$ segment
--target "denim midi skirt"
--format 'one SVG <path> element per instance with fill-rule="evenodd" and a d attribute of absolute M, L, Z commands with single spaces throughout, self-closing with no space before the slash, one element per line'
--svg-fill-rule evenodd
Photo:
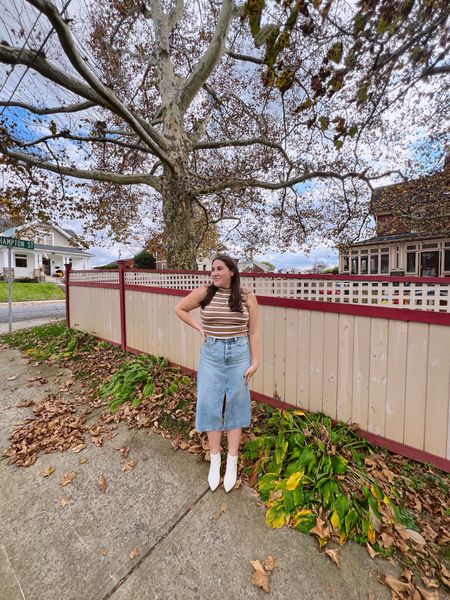
<path fill-rule="evenodd" d="M 224 339 L 207 337 L 201 349 L 198 369 L 197 382 L 196 431 L 209 431 L 228 430 L 250 426 L 251 412 L 251 405 L 249 388 L 245 381 L 244 374 L 250 365 L 250 353 L 248 336 L 243 336 Z"/>

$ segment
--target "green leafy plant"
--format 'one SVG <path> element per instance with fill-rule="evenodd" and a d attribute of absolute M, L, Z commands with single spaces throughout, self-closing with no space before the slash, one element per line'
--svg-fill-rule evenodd
<path fill-rule="evenodd" d="M 151 397 L 155 399 L 172 395 L 178 392 L 180 384 L 188 384 L 191 380 L 186 376 L 180 376 L 180 370 L 169 366 L 166 358 L 150 355 L 140 355 L 122 364 L 107 383 L 100 387 L 99 392 L 100 397 L 111 397 L 109 408 L 112 412 L 116 411 L 124 402 L 131 401 L 132 407 L 138 407 L 145 397 Z"/>
<path fill-rule="evenodd" d="M 373 449 L 367 441 L 360 439 L 354 430 L 343 423 L 333 424 L 330 418 L 321 413 L 307 414 L 302 411 L 284 411 L 274 410 L 265 423 L 263 434 L 247 443 L 244 450 L 244 457 L 253 463 L 251 475 L 267 507 L 265 524 L 276 528 L 287 524 L 303 532 L 316 534 L 321 547 L 330 539 L 343 543 L 348 539 L 354 539 L 362 543 L 375 543 L 376 536 L 375 531 L 386 512 L 395 517 L 391 500 L 382 490 L 377 480 L 369 475 L 364 465 L 364 456 L 370 455 Z"/>

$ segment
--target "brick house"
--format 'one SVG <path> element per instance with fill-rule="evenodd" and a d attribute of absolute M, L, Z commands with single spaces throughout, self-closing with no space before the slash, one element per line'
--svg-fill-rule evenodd
<path fill-rule="evenodd" d="M 371 202 L 371 212 L 376 222 L 376 233 L 375 237 L 358 242 L 341 252 L 339 258 L 339 273 L 355 275 L 378 275 L 430 277 L 450 277 L 450 156 L 447 155 L 443 171 L 418 179 L 386 186 L 373 191 Z"/>

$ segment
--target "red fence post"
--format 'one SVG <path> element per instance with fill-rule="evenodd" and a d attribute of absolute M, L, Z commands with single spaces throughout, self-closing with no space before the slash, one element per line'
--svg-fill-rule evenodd
<path fill-rule="evenodd" d="M 124 352 L 127 346 L 126 333 L 126 322 L 125 299 L 125 276 L 124 278 L 126 262 L 125 260 L 118 260 L 117 262 L 119 266 L 119 292 L 120 312 L 121 334 L 121 347 Z"/>
<path fill-rule="evenodd" d="M 70 283 L 69 280 L 72 267 L 72 263 L 65 263 L 65 286 L 66 304 L 65 302 L 66 308 L 66 323 L 68 328 L 70 328 L 70 294 L 69 287 Z"/>

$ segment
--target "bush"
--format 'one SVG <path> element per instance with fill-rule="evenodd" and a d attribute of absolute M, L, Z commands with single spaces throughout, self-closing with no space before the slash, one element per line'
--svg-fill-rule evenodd
<path fill-rule="evenodd" d="M 21 277 L 23 278 L 18 278 L 14 279 L 14 282 L 17 283 L 34 283 L 37 281 L 33 278 L 27 277 Z"/>
<path fill-rule="evenodd" d="M 94 269 L 99 270 L 106 269 L 104 270 L 114 269 L 118 269 L 118 264 L 116 261 L 106 265 L 96 266 L 95 265 Z"/>

